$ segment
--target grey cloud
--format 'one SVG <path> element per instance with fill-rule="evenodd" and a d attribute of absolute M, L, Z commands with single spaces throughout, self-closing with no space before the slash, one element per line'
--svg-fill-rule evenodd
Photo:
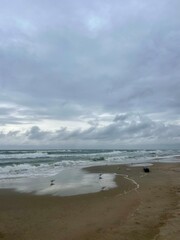
<path fill-rule="evenodd" d="M 8 115 L 10 113 L 12 112 L 10 111 L 14 110 L 12 108 L 0 107 L 0 115 Z"/>
<path fill-rule="evenodd" d="M 4 126 L 8 124 L 20 124 L 22 123 L 22 119 L 21 119 L 18 117 L 16 117 L 14 116 L 17 111 L 16 107 L 0 107 L 0 126 Z"/>
<path fill-rule="evenodd" d="M 25 133 L 25 137 L 26 136 L 29 138 L 27 139 L 34 140 L 39 140 L 43 139 L 49 135 L 51 133 L 49 132 L 43 131 L 37 126 L 33 126 L 30 130 Z"/>
<path fill-rule="evenodd" d="M 93 127 L 85 131 L 79 130 L 72 133 L 64 131 L 64 138 L 73 138 L 79 134 L 85 138 L 108 138 L 109 133 L 116 140 L 119 133 L 123 137 L 131 137 L 129 133 L 138 135 L 143 128 L 141 135 L 151 136 L 158 130 L 161 136 L 163 131 L 154 120 L 140 119 L 135 124 L 131 122 L 132 116 L 131 112 L 140 112 L 145 116 L 156 115 L 167 133 L 167 128 L 163 123 L 163 116 L 166 122 L 179 120 L 180 106 L 179 98 L 180 92 L 180 64 L 179 60 L 180 56 L 179 8 L 180 4 L 177 0 L 172 1 L 164 0 L 158 2 L 154 0 L 146 2 L 142 0 L 115 1 L 54 1 L 53 5 L 50 1 L 25 1 L 15 0 L 10 3 L 6 1 L 1 1 L 0 6 L 3 10 L 0 16 L 0 102 L 16 103 L 16 107 L 6 112 L 0 109 L 4 118 L 0 119 L 0 124 L 19 123 L 29 122 L 33 124 L 44 119 L 69 120 L 91 119 Z M 94 120 L 94 114 L 107 114 L 128 113 L 128 114 L 116 116 L 113 122 L 106 128 L 99 129 L 98 121 Z M 36 129 L 36 134 L 43 134 Z M 19 116 L 24 116 L 23 121 Z M 13 116 L 14 112 L 19 113 Z"/>
<path fill-rule="evenodd" d="M 62 128 L 56 131 L 45 131 L 41 129 L 37 126 L 35 126 L 23 133 L 19 131 L 11 131 L 6 134 L 1 132 L 1 139 L 5 139 L 10 137 L 15 139 L 13 140 L 18 146 L 18 139 L 25 139 L 26 144 L 31 145 L 39 143 L 40 146 L 43 146 L 44 144 L 48 144 L 56 146 L 64 143 L 68 146 L 71 144 L 72 147 L 78 143 L 83 142 L 87 145 L 95 147 L 97 143 L 102 146 L 108 147 L 109 145 L 112 146 L 112 141 L 113 141 L 120 146 L 123 145 L 130 145 L 135 146 L 139 143 L 148 144 L 152 145 L 156 143 L 157 144 L 164 144 L 168 145 L 173 143 L 178 144 L 180 137 L 180 126 L 177 124 L 168 124 L 164 122 L 158 122 L 151 119 L 143 116 L 139 114 L 132 113 L 127 115 L 120 116 L 115 116 L 116 121 L 112 121 L 109 125 L 103 127 L 97 126 L 90 127 L 85 130 L 80 129 L 70 130 L 66 128 Z"/>

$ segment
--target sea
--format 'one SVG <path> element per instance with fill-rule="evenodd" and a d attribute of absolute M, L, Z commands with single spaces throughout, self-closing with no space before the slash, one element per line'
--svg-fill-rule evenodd
<path fill-rule="evenodd" d="M 98 174 L 94 183 L 95 176 L 86 174 L 80 169 L 90 166 L 104 165 L 121 164 L 128 164 L 132 166 L 144 166 L 151 165 L 156 162 L 180 162 L 180 150 L 145 150 L 135 149 L 133 150 L 109 149 L 55 149 L 53 150 L 0 150 L 0 188 L 12 188 L 21 191 L 30 192 L 45 193 L 53 192 L 54 195 L 65 195 L 73 195 L 82 191 L 82 193 L 98 191 L 102 188 L 102 181 L 99 185 Z M 108 188 L 116 186 L 113 181 L 114 176 L 104 175 L 104 184 L 103 188 Z M 48 184 L 55 178 L 57 179 L 56 184 Z"/>

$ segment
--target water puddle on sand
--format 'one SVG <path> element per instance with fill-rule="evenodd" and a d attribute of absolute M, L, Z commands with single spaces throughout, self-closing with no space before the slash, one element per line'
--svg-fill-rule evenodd
<path fill-rule="evenodd" d="M 9 188 L 14 189 L 19 192 L 32 193 L 38 195 L 45 195 L 64 196 L 69 196 L 83 194 L 98 192 L 102 190 L 107 190 L 113 188 L 117 186 L 115 182 L 115 174 L 109 174 L 89 173 L 83 170 L 79 169 L 64 169 L 58 174 L 54 176 L 50 177 L 49 176 L 28 178 L 8 179 L 4 179 L 0 181 L 0 188 Z"/>

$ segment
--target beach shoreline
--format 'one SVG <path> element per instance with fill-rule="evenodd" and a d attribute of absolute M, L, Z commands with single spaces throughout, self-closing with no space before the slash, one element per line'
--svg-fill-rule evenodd
<path fill-rule="evenodd" d="M 150 173 L 144 173 L 142 167 L 133 167 L 126 165 L 116 165 L 98 166 L 85 168 L 85 172 L 98 173 L 102 176 L 106 173 L 116 173 L 116 179 L 117 187 L 107 190 L 102 189 L 101 192 L 64 197 L 56 197 L 48 195 L 38 196 L 30 194 L 20 193 L 10 190 L 0 189 L 0 239 L 9 240 L 14 239 L 23 240 L 38 239 L 36 240 L 57 239 L 69 240 L 100 239 L 116 239 L 134 239 L 152 239 L 159 240 L 178 239 L 180 218 L 179 212 L 180 176 L 180 163 L 155 163 L 150 169 Z"/>

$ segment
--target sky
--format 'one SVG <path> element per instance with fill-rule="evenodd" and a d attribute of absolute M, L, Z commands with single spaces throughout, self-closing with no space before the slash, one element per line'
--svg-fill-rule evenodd
<path fill-rule="evenodd" d="M 25 0 L 0 0 L 0 148 L 90 148 L 180 148 L 180 16 L 180 0 L 174 0 L 90 0 Z"/>

